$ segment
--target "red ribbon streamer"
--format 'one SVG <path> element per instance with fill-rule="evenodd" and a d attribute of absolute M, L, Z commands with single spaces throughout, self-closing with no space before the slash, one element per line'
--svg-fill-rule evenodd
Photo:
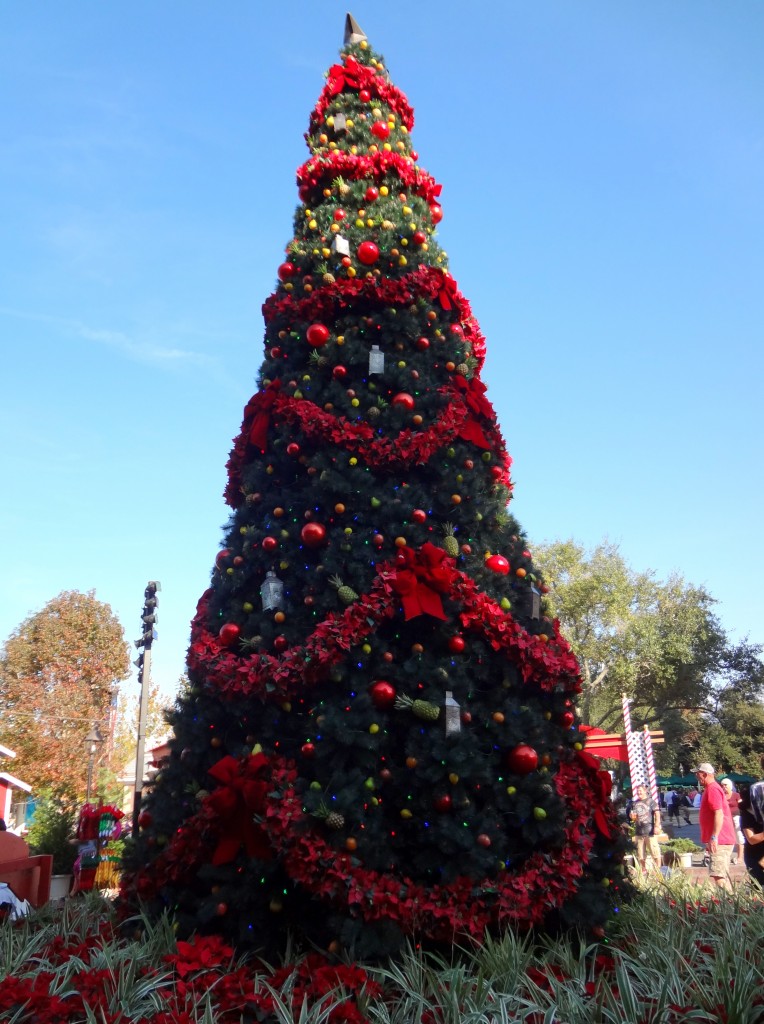
<path fill-rule="evenodd" d="M 440 595 L 448 590 L 452 574 L 450 570 L 441 566 L 447 552 L 427 542 L 417 552 L 407 546 L 398 552 L 397 561 L 400 567 L 391 581 L 392 589 L 401 596 L 405 619 L 407 620 L 422 614 L 428 614 L 442 620 L 447 620 Z"/>
<path fill-rule="evenodd" d="M 267 447 L 267 438 L 272 408 L 281 386 L 281 379 L 276 379 L 269 384 L 266 390 L 258 393 L 251 398 L 244 412 L 244 423 L 252 416 L 248 439 L 250 443 L 264 452 Z"/>
<path fill-rule="evenodd" d="M 248 856 L 263 859 L 270 859 L 271 851 L 260 828 L 254 822 L 253 815 L 265 811 L 268 782 L 255 777 L 269 764 L 264 754 L 250 755 L 244 762 L 229 755 L 223 758 L 209 769 L 209 773 L 220 785 L 209 795 L 208 802 L 220 818 L 223 830 L 212 859 L 213 865 L 225 864 L 233 860 L 243 845 Z"/>
<path fill-rule="evenodd" d="M 441 305 L 444 310 L 449 310 L 454 306 L 458 291 L 456 282 L 452 276 L 442 271 L 443 279 L 438 294 L 438 298 Z"/>
<path fill-rule="evenodd" d="M 486 387 L 480 379 L 475 377 L 468 381 L 460 376 L 456 376 L 453 381 L 457 391 L 461 392 L 469 409 L 473 413 L 491 419 L 493 412 L 492 408 L 485 396 Z M 463 439 L 487 450 L 491 445 L 482 428 L 474 419 L 470 418 L 462 426 L 459 431 L 459 436 Z"/>

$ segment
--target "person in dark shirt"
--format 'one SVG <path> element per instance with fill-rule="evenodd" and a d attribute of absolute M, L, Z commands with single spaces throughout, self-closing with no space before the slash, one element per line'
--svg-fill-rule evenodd
<path fill-rule="evenodd" d="M 746 868 L 751 878 L 764 888 L 764 827 L 756 817 L 751 801 L 750 787 L 741 785 L 740 800 L 738 807 L 740 815 L 740 827 L 745 841 L 743 857 Z"/>

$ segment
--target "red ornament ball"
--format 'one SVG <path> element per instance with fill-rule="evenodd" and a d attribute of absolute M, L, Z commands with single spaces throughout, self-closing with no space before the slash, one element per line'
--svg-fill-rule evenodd
<path fill-rule="evenodd" d="M 416 344 L 417 350 L 423 351 L 427 350 L 430 346 L 430 342 L 428 338 L 422 336 L 417 339 Z"/>
<path fill-rule="evenodd" d="M 215 560 L 217 566 L 219 567 L 229 558 L 231 553 L 229 549 L 222 549 L 217 553 Z"/>
<path fill-rule="evenodd" d="M 274 650 L 279 653 L 283 652 L 289 647 L 289 643 L 286 637 L 281 634 L 274 639 L 273 644 Z"/>
<path fill-rule="evenodd" d="M 505 757 L 505 762 L 510 771 L 523 775 L 528 774 L 533 771 L 538 767 L 539 757 L 535 749 L 526 744 L 521 744 L 508 751 Z"/>
<path fill-rule="evenodd" d="M 382 121 L 375 121 L 371 129 L 371 133 L 377 138 L 384 141 L 390 136 L 390 129 L 387 123 Z"/>
<path fill-rule="evenodd" d="M 462 653 L 465 649 L 466 644 L 464 638 L 459 635 L 454 635 L 448 641 L 448 647 L 450 652 L 455 653 Z"/>
<path fill-rule="evenodd" d="M 488 557 L 485 561 L 486 567 L 497 574 L 505 575 L 509 573 L 510 569 L 510 564 L 504 556 L 497 554 Z"/>
<path fill-rule="evenodd" d="M 371 98 L 371 91 L 365 88 L 359 89 L 359 97 L 360 101 L 365 103 L 370 102 Z"/>
<path fill-rule="evenodd" d="M 492 845 L 492 841 L 489 835 L 482 833 L 477 836 L 477 843 L 483 847 L 488 848 Z"/>
<path fill-rule="evenodd" d="M 334 366 L 332 370 L 332 374 L 335 379 L 339 381 L 344 380 L 347 375 L 347 369 L 343 364 L 339 364 Z"/>
<path fill-rule="evenodd" d="M 424 232 L 420 231 L 415 231 L 412 236 L 412 241 L 417 245 L 423 245 L 426 241 L 426 236 Z"/>
<path fill-rule="evenodd" d="M 564 711 L 560 716 L 560 723 L 565 729 L 569 729 L 574 723 L 575 717 L 572 711 Z"/>
<path fill-rule="evenodd" d="M 386 709 L 393 706 L 397 693 L 395 687 L 387 681 L 383 680 L 376 680 L 369 688 L 368 692 L 374 705 L 379 709 Z"/>
<path fill-rule="evenodd" d="M 318 323 L 310 325 L 307 331 L 306 336 L 308 343 L 313 347 L 320 347 L 326 344 L 330 336 L 330 331 L 325 325 Z"/>
<path fill-rule="evenodd" d="M 346 218 L 346 212 L 340 208 L 336 208 L 333 214 L 333 218 L 336 222 L 340 222 Z"/>
<path fill-rule="evenodd" d="M 314 522 L 309 522 L 301 529 L 301 537 L 303 542 L 307 547 L 314 548 L 322 546 L 326 541 L 326 529 L 322 524 Z"/>
<path fill-rule="evenodd" d="M 372 202 L 378 199 L 379 195 L 379 190 L 374 186 L 370 186 L 366 189 L 365 196 L 365 200 L 368 202 Z"/>
<path fill-rule="evenodd" d="M 308 758 L 312 758 L 315 754 L 315 745 L 311 742 L 307 742 L 302 745 L 301 751 L 304 757 Z"/>
<path fill-rule="evenodd" d="M 500 481 L 503 475 L 503 471 L 502 467 L 498 466 L 492 466 L 490 469 L 489 474 L 492 480 L 496 482 Z"/>
<path fill-rule="evenodd" d="M 425 510 L 421 509 L 414 509 L 411 514 L 412 521 L 418 524 L 423 524 L 427 518 L 427 514 Z"/>
<path fill-rule="evenodd" d="M 441 207 L 437 204 L 431 204 L 430 208 L 431 218 L 434 224 L 438 224 L 442 220 L 443 216 L 443 212 Z"/>
<path fill-rule="evenodd" d="M 144 810 L 140 812 L 138 819 L 138 826 L 141 828 L 145 828 L 151 826 L 153 823 L 153 816 L 148 810 Z"/>
<path fill-rule="evenodd" d="M 292 442 L 288 444 L 286 450 L 287 454 L 292 457 L 295 457 L 299 455 L 301 450 L 299 444 Z"/>
<path fill-rule="evenodd" d="M 395 395 L 392 400 L 392 405 L 407 411 L 413 411 L 415 404 L 415 398 L 409 393 L 402 392 Z"/>
<path fill-rule="evenodd" d="M 264 552 L 268 553 L 272 552 L 277 548 L 278 542 L 276 538 L 272 536 L 267 536 L 263 538 L 262 544 L 262 548 Z"/>
<path fill-rule="evenodd" d="M 278 267 L 277 274 L 279 279 L 283 282 L 291 278 L 296 273 L 296 268 L 294 264 L 288 261 L 283 263 Z"/>
<path fill-rule="evenodd" d="M 240 634 L 240 627 L 234 623 L 226 623 L 219 629 L 219 639 L 224 646 L 230 646 L 236 642 Z"/>
<path fill-rule="evenodd" d="M 361 263 L 367 266 L 373 265 L 379 258 L 379 249 L 376 243 L 367 240 L 363 242 L 358 246 L 357 253 L 358 258 Z"/>
<path fill-rule="evenodd" d="M 435 797 L 433 803 L 434 809 L 440 813 L 448 813 L 452 808 L 453 801 L 450 794 L 443 794 Z"/>

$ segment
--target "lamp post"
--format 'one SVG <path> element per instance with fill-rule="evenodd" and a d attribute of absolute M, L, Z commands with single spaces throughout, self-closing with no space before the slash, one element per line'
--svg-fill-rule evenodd
<path fill-rule="evenodd" d="M 142 615 L 143 631 L 142 635 L 135 643 L 136 648 L 143 649 L 135 663 L 139 670 L 139 680 L 141 691 L 139 709 L 133 811 L 133 830 L 137 832 L 140 812 L 145 765 L 144 760 L 150 686 L 150 671 L 152 643 L 157 637 L 155 626 L 158 619 L 157 608 L 158 603 L 157 592 L 161 591 L 161 584 L 157 581 L 149 581 L 144 592 L 144 606 Z"/>
<path fill-rule="evenodd" d="M 86 790 L 86 803 L 90 802 L 91 793 L 93 778 L 93 772 L 96 754 L 99 746 L 103 741 L 103 737 L 98 728 L 97 724 L 93 724 L 88 734 L 85 739 L 88 751 L 87 785 Z"/>

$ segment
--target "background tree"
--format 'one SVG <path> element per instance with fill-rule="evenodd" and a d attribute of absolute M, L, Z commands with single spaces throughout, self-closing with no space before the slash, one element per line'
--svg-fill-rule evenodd
<path fill-rule="evenodd" d="M 579 686 L 576 659 L 538 609 L 534 563 L 521 530 L 506 508 L 510 495 L 508 456 L 480 376 L 486 343 L 435 237 L 441 189 L 420 165 L 410 137 L 414 113 L 363 36 L 354 30 L 310 117 L 307 162 L 298 171 L 301 202 L 274 293 L 265 301 L 265 360 L 229 462 L 228 500 L 233 509 L 212 579 L 192 625 L 188 690 L 178 701 L 171 755 L 145 798 L 125 889 L 157 911 L 172 906 L 180 932 L 219 930 L 237 941 L 276 946 L 295 930 L 312 943 L 340 943 L 358 955 L 388 954 L 414 935 L 418 941 L 481 940 L 486 929 L 565 922 L 600 928 L 619 886 L 620 836 L 609 800 L 610 780 L 583 750 L 572 707 Z"/>
<path fill-rule="evenodd" d="M 84 789 L 86 770 L 85 738 L 94 723 L 106 729 L 115 686 L 129 674 L 129 649 L 121 626 L 109 605 L 97 600 L 93 592 L 66 591 L 49 601 L 44 608 L 28 617 L 11 635 L 0 652 L 0 735 L 3 743 L 18 752 L 13 769 L 36 789 L 42 787 Z"/>
<path fill-rule="evenodd" d="M 636 572 L 627 565 L 616 545 L 605 542 L 588 551 L 571 539 L 533 548 L 548 591 L 544 601 L 551 614 L 559 618 L 563 634 L 569 639 L 582 667 L 583 689 L 580 702 L 583 721 L 611 732 L 622 729 L 621 694 L 626 692 L 632 700 L 632 724 L 664 729 L 666 743 L 656 748 L 656 763 L 671 772 L 681 763 L 688 767 L 695 749 L 712 738 L 721 764 L 751 759 L 748 747 L 735 737 L 741 722 L 734 716 L 750 714 L 750 743 L 754 743 L 762 688 L 760 648 L 745 641 L 732 644 L 713 611 L 714 599 L 702 588 L 689 585 L 678 574 L 661 583 L 651 571 Z"/>

